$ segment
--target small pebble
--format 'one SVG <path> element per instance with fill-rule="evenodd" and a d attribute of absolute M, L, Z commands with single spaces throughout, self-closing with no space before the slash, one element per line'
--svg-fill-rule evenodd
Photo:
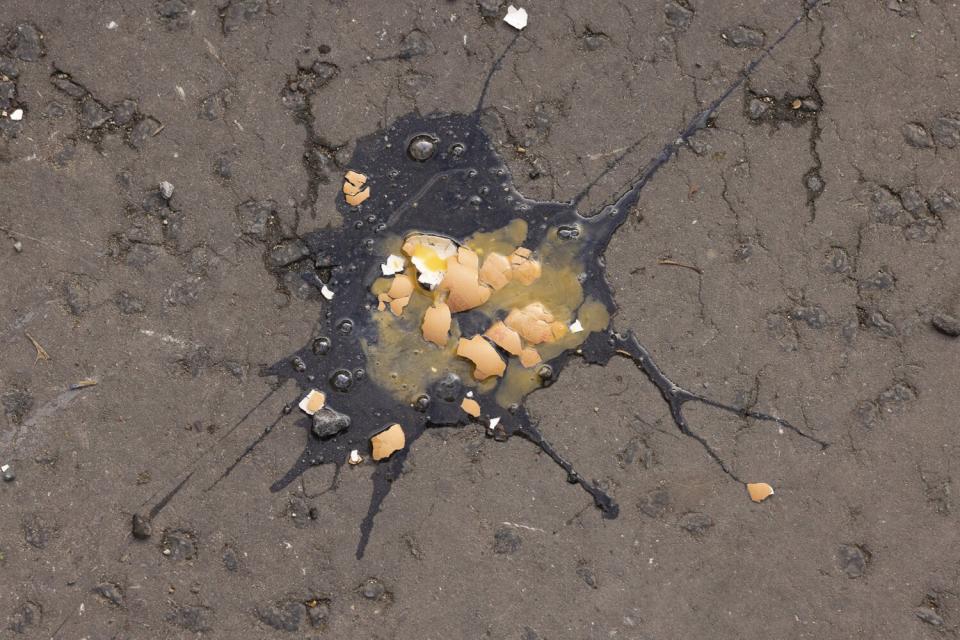
<path fill-rule="evenodd" d="M 142 540 L 148 539 L 152 534 L 152 527 L 149 519 L 139 514 L 135 514 L 132 519 L 132 533 L 135 538 Z"/>
<path fill-rule="evenodd" d="M 21 241 L 18 240 L 13 243 L 13 247 L 14 249 L 17 253 L 21 253 L 23 249 L 23 246 Z"/>
<path fill-rule="evenodd" d="M 164 199 L 169 200 L 172 196 L 174 192 L 174 185 L 167 181 L 161 181 L 159 186 L 160 193 Z"/>
<path fill-rule="evenodd" d="M 10 482 L 14 481 L 16 477 L 14 472 L 9 469 L 3 473 L 2 477 L 5 482 Z"/>
<path fill-rule="evenodd" d="M 939 312 L 932 317 L 931 322 L 935 329 L 941 333 L 950 337 L 960 337 L 960 319 L 953 315 L 943 312 Z"/>

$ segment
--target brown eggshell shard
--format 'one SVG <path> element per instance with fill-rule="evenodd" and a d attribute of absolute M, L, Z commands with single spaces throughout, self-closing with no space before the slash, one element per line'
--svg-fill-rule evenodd
<path fill-rule="evenodd" d="M 402 426 L 398 424 L 392 424 L 391 426 L 371 437 L 372 453 L 373 460 L 379 461 L 388 458 L 395 452 L 403 449 L 405 445 L 405 435 Z"/>
<path fill-rule="evenodd" d="M 473 255 L 473 259 L 467 254 L 467 264 L 460 262 L 460 256 L 452 256 L 447 259 L 447 269 L 443 279 L 439 285 L 439 289 L 448 291 L 447 304 L 452 312 L 456 313 L 478 307 L 485 303 L 490 297 L 492 292 L 490 288 L 479 283 L 478 269 L 474 266 L 476 255 L 469 251 Z"/>
<path fill-rule="evenodd" d="M 526 368 L 530 368 L 541 362 L 541 357 L 538 351 L 532 347 L 528 347 L 523 349 L 519 356 L 522 366 Z"/>
<path fill-rule="evenodd" d="M 512 272 L 509 259 L 505 256 L 496 252 L 492 252 L 485 257 L 483 264 L 479 271 L 479 278 L 480 282 L 489 286 L 495 290 L 499 290 L 508 284 L 512 278 Z"/>
<path fill-rule="evenodd" d="M 355 185 L 359 186 L 363 186 L 367 180 L 367 176 L 358 172 L 352 170 L 348 170 L 344 175 L 345 180 Z"/>
<path fill-rule="evenodd" d="M 347 203 L 351 206 L 357 206 L 366 200 L 370 195 L 370 188 L 366 187 L 361 191 L 355 194 L 351 195 L 345 195 L 345 199 Z"/>
<path fill-rule="evenodd" d="M 410 296 L 406 296 L 399 298 L 393 299 L 390 303 L 390 309 L 393 314 L 398 317 L 402 315 L 404 308 L 408 305 L 410 300 Z"/>
<path fill-rule="evenodd" d="M 492 376 L 502 376 L 506 368 L 506 364 L 497 352 L 494 346 L 483 337 L 478 335 L 468 339 L 461 338 L 458 343 L 457 350 L 457 355 L 472 361 L 475 365 L 474 376 L 477 380 L 484 380 Z"/>
<path fill-rule="evenodd" d="M 556 341 L 553 325 L 554 321 L 553 315 L 539 302 L 534 302 L 521 309 L 515 309 L 511 310 L 504 322 L 509 327 L 521 335 L 524 340 L 531 344 L 537 344 Z"/>
<path fill-rule="evenodd" d="M 391 301 L 391 297 L 386 293 L 382 293 L 378 295 L 378 311 L 384 311 L 386 307 Z"/>
<path fill-rule="evenodd" d="M 299 408 L 308 415 L 313 415 L 325 405 L 326 396 L 323 392 L 313 389 L 299 402 Z"/>
<path fill-rule="evenodd" d="M 775 493 L 773 489 L 768 483 L 747 483 L 747 489 L 750 496 L 751 500 L 758 503 L 763 501 Z"/>
<path fill-rule="evenodd" d="M 449 334 L 452 318 L 450 308 L 444 303 L 439 303 L 438 305 L 430 307 L 426 310 L 421 327 L 422 332 L 425 339 L 441 347 L 445 347 L 449 339 Z"/>
<path fill-rule="evenodd" d="M 513 281 L 514 280 L 528 287 L 541 276 L 541 267 L 540 262 L 531 258 L 532 253 L 529 249 L 522 247 L 518 247 L 510 257 L 510 262 Z"/>
<path fill-rule="evenodd" d="M 354 185 L 348 181 L 343 182 L 343 193 L 347 196 L 353 196 L 359 193 L 363 187 L 363 185 Z"/>
<path fill-rule="evenodd" d="M 464 398 L 461 404 L 461 408 L 462 408 L 464 412 L 473 417 L 479 417 L 481 413 L 481 408 L 479 404 L 476 400 L 469 398 Z"/>
<path fill-rule="evenodd" d="M 504 350 L 513 355 L 520 355 L 523 349 L 520 335 L 515 331 L 505 325 L 502 321 L 498 321 L 489 327 L 484 335 Z"/>
<path fill-rule="evenodd" d="M 390 287 L 387 293 L 391 298 L 396 299 L 411 296 L 414 290 L 414 283 L 411 277 L 405 274 L 397 274 L 394 277 Z"/>

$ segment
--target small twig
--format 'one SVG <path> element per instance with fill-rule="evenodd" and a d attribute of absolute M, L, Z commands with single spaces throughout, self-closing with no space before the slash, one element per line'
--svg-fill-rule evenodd
<path fill-rule="evenodd" d="M 50 360 L 50 357 L 46 350 L 39 344 L 39 342 L 28 333 L 25 332 L 25 336 L 30 340 L 36 351 L 36 355 L 35 364 L 41 360 Z"/>
<path fill-rule="evenodd" d="M 70 385 L 69 390 L 77 390 L 97 385 L 99 381 L 92 379 L 89 378 L 78 381 L 78 382 Z"/>
<path fill-rule="evenodd" d="M 695 266 L 683 263 L 670 259 L 658 259 L 657 263 L 660 265 L 673 266 L 684 268 L 691 270 L 697 273 L 697 274 L 702 275 L 702 270 Z"/>

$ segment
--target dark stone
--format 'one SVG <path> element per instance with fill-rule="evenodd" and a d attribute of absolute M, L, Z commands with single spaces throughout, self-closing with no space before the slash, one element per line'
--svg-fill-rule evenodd
<path fill-rule="evenodd" d="M 833 247 L 827 255 L 827 264 L 825 268 L 828 272 L 835 273 L 845 274 L 849 273 L 852 269 L 850 257 L 845 249 L 838 247 Z"/>
<path fill-rule="evenodd" d="M 102 583 L 94 588 L 94 592 L 109 602 L 116 606 L 121 606 L 123 602 L 123 591 L 118 585 L 111 583 Z"/>
<path fill-rule="evenodd" d="M 898 333 L 895 325 L 888 320 L 880 310 L 873 310 L 871 311 L 863 311 L 863 324 L 868 327 L 874 329 L 884 337 L 894 337 Z"/>
<path fill-rule="evenodd" d="M 248 200 L 238 206 L 236 210 L 242 233 L 256 238 L 265 242 L 271 234 L 279 228 L 279 222 L 276 215 L 277 209 L 276 203 L 271 200 L 258 201 Z"/>
<path fill-rule="evenodd" d="M 518 551 L 521 547 L 522 541 L 519 535 L 511 528 L 507 526 L 501 526 L 495 531 L 494 538 L 493 551 L 498 554 L 512 554 Z"/>
<path fill-rule="evenodd" d="M 242 27 L 244 24 L 265 13 L 266 9 L 264 0 L 231 0 L 227 6 L 221 10 L 222 25 L 224 34 L 228 35 Z"/>
<path fill-rule="evenodd" d="M 916 392 L 908 385 L 902 382 L 897 382 L 880 394 L 877 399 L 878 405 L 887 412 L 892 412 L 907 403 L 915 400 L 917 396 Z"/>
<path fill-rule="evenodd" d="M 737 26 L 722 32 L 722 39 L 728 45 L 737 48 L 759 48 L 763 46 L 765 41 L 765 36 L 762 31 L 742 25 Z"/>
<path fill-rule="evenodd" d="M 598 589 L 598 581 L 594 570 L 586 564 L 582 564 L 577 567 L 576 572 L 578 576 L 582 579 L 585 584 L 594 589 Z"/>
<path fill-rule="evenodd" d="M 935 627 L 942 627 L 944 624 L 944 620 L 935 610 L 925 607 L 920 607 L 914 610 L 914 614 L 918 619 L 925 623 Z"/>
<path fill-rule="evenodd" d="M 771 106 L 771 104 L 766 100 L 755 97 L 750 99 L 748 106 L 748 115 L 751 120 L 760 120 L 767 114 Z"/>
<path fill-rule="evenodd" d="M 228 88 L 224 88 L 208 96 L 200 101 L 199 112 L 199 116 L 204 119 L 211 121 L 217 120 L 223 118 L 227 109 L 233 101 L 233 92 Z"/>
<path fill-rule="evenodd" d="M 813 171 L 808 174 L 805 178 L 804 184 L 808 191 L 815 195 L 819 195 L 824 191 L 825 183 L 819 172 Z"/>
<path fill-rule="evenodd" d="M 931 133 L 933 138 L 937 145 L 949 148 L 954 148 L 960 145 L 960 116 L 954 115 L 945 115 L 935 119 L 931 126 Z"/>
<path fill-rule="evenodd" d="M 951 211 L 954 211 L 960 208 L 960 204 L 954 196 L 945 190 L 940 189 L 928 199 L 928 203 L 931 211 L 935 214 L 939 216 Z"/>
<path fill-rule="evenodd" d="M 240 567 L 240 559 L 236 550 L 231 546 L 228 545 L 224 547 L 222 554 L 222 559 L 226 569 L 231 572 L 236 572 Z"/>
<path fill-rule="evenodd" d="M 210 630 L 212 625 L 213 610 L 207 607 L 200 606 L 178 605 L 174 605 L 174 610 L 166 615 L 166 622 L 195 633 L 202 633 Z"/>
<path fill-rule="evenodd" d="M 267 254 L 267 265 L 273 268 L 278 268 L 289 265 L 302 259 L 309 255 L 309 249 L 304 242 L 298 239 L 290 239 L 282 242 L 274 246 Z"/>
<path fill-rule="evenodd" d="M 858 286 L 861 291 L 874 290 L 888 290 L 894 286 L 896 279 L 891 273 L 883 267 L 870 277 L 859 281 Z"/>
<path fill-rule="evenodd" d="M 83 314 L 90 306 L 90 302 L 89 293 L 85 287 L 76 281 L 68 281 L 64 286 L 64 294 L 67 305 L 72 315 L 79 316 Z"/>
<path fill-rule="evenodd" d="M 199 300 L 203 287 L 203 282 L 201 278 L 197 277 L 192 277 L 186 280 L 174 283 L 168 290 L 165 297 L 165 302 L 171 306 L 192 306 Z"/>
<path fill-rule="evenodd" d="M 107 108 L 92 97 L 88 95 L 82 100 L 80 110 L 80 123 L 81 127 L 89 129 L 97 129 L 109 121 L 112 116 L 111 112 Z"/>
<path fill-rule="evenodd" d="M 7 78 L 14 79 L 19 76 L 19 70 L 15 60 L 9 57 L 0 54 L 0 76 L 4 76 Z"/>
<path fill-rule="evenodd" d="M 791 311 L 789 316 L 791 320 L 805 322 L 810 328 L 817 329 L 822 329 L 827 325 L 828 321 L 827 315 L 823 308 L 817 305 L 798 307 Z"/>
<path fill-rule="evenodd" d="M 145 304 L 143 300 L 134 296 L 126 291 L 121 291 L 117 293 L 114 301 L 121 313 L 128 315 L 142 313 L 145 309 Z"/>
<path fill-rule="evenodd" d="M 945 335 L 955 338 L 960 336 L 960 318 L 946 312 L 941 311 L 934 314 L 931 319 L 931 323 L 936 330 Z"/>
<path fill-rule="evenodd" d="M 632 438 L 626 445 L 617 455 L 620 466 L 625 467 L 629 465 L 638 464 L 642 465 L 644 469 L 648 469 L 654 465 L 654 453 L 647 443 L 639 438 Z"/>
<path fill-rule="evenodd" d="M 260 621 L 270 627 L 279 631 L 290 632 L 298 631 L 306 616 L 306 608 L 303 603 L 294 601 L 288 601 L 257 610 L 256 615 Z"/>
<path fill-rule="evenodd" d="M 32 627 L 39 624 L 42 619 L 42 608 L 38 604 L 27 601 L 18 606 L 13 612 L 8 619 L 9 624 L 8 628 L 15 633 L 24 634 Z"/>
<path fill-rule="evenodd" d="M 408 98 L 414 98 L 430 86 L 434 79 L 430 74 L 414 70 L 406 70 L 398 79 L 398 86 L 401 93 Z"/>
<path fill-rule="evenodd" d="M 899 193 L 901 203 L 908 212 L 915 215 L 922 213 L 926 206 L 925 200 L 915 187 L 908 187 Z"/>
<path fill-rule="evenodd" d="M 316 286 L 307 281 L 304 277 L 305 274 L 310 280 L 315 282 L 317 277 L 315 273 L 309 271 L 299 272 L 288 271 L 284 273 L 282 279 L 283 287 L 294 297 L 300 300 L 315 300 L 319 299 L 319 292 Z"/>
<path fill-rule="evenodd" d="M 649 493 L 642 499 L 638 505 L 639 509 L 646 515 L 653 518 L 659 518 L 666 512 L 670 504 L 670 497 L 668 492 L 662 488 Z"/>
<path fill-rule="evenodd" d="M 855 414 L 859 422 L 864 426 L 868 428 L 872 428 L 876 424 L 879 419 L 879 407 L 875 402 L 867 400 L 861 403 L 855 408 Z"/>
<path fill-rule="evenodd" d="M 46 53 L 43 41 L 43 34 L 33 25 L 29 23 L 20 23 L 14 29 L 8 37 L 7 48 L 9 53 L 14 57 L 23 61 L 32 62 L 38 61 Z"/>
<path fill-rule="evenodd" d="M 23 521 L 22 528 L 25 542 L 34 548 L 42 550 L 46 547 L 55 533 L 55 529 L 37 515 L 31 515 Z"/>
<path fill-rule="evenodd" d="M 321 599 L 319 600 L 315 599 L 306 603 L 306 612 L 311 626 L 316 628 L 325 629 L 330 619 L 330 604 L 329 600 Z"/>
<path fill-rule="evenodd" d="M 606 34 L 587 30 L 582 37 L 584 48 L 588 51 L 596 51 L 603 47 L 609 38 Z"/>
<path fill-rule="evenodd" d="M 174 561 L 179 561 L 190 560 L 197 556 L 197 545 L 195 533 L 182 529 L 173 529 L 175 530 L 165 531 L 163 537 L 161 545 L 163 555 Z"/>
<path fill-rule="evenodd" d="M 3 405 L 5 414 L 14 425 L 22 425 L 24 419 L 34 405 L 34 400 L 31 394 L 23 389 L 15 389 L 0 396 L 0 402 Z"/>
<path fill-rule="evenodd" d="M 690 512 L 683 515 L 680 519 L 679 524 L 682 529 L 695 536 L 699 536 L 705 534 L 708 530 L 714 526 L 714 522 L 711 517 L 706 514 L 695 512 Z"/>
<path fill-rule="evenodd" d="M 361 593 L 363 597 L 369 600 L 380 600 L 386 595 L 386 589 L 380 581 L 372 577 L 365 582 L 361 589 Z"/>
<path fill-rule="evenodd" d="M 871 195 L 871 212 L 874 219 L 878 222 L 888 224 L 900 224 L 904 222 L 905 211 L 899 199 L 885 187 L 877 187 Z"/>
<path fill-rule="evenodd" d="M 427 55 L 433 52 L 434 46 L 429 37 L 422 31 L 418 29 L 414 29 L 403 36 L 400 45 L 400 57 L 403 59 L 408 59 L 413 57 Z"/>
<path fill-rule="evenodd" d="M 145 540 L 151 537 L 152 533 L 152 527 L 150 519 L 140 514 L 135 514 L 132 518 L 132 523 L 131 532 L 135 539 Z"/>
<path fill-rule="evenodd" d="M 218 154 L 214 161 L 214 173 L 221 178 L 228 179 L 232 178 L 233 172 L 233 163 L 236 158 L 236 153 L 232 151 L 228 151 Z"/>
<path fill-rule="evenodd" d="M 181 28 L 187 25 L 189 21 L 190 4 L 185 0 L 161 0 L 157 3 L 156 10 L 159 18 L 171 28 Z"/>
<path fill-rule="evenodd" d="M 9 110 L 13 108 L 17 97 L 18 88 L 16 82 L 9 80 L 0 80 L 0 109 Z"/>
<path fill-rule="evenodd" d="M 667 23 L 672 26 L 678 29 L 687 29 L 694 16 L 694 12 L 682 5 L 676 2 L 668 2 L 665 7 L 665 14 Z"/>
<path fill-rule="evenodd" d="M 312 433 L 318 438 L 322 439 L 332 437 L 348 429 L 351 424 L 351 420 L 349 416 L 339 412 L 328 406 L 324 406 L 312 416 Z"/>
<path fill-rule="evenodd" d="M 504 3 L 504 0 L 478 0 L 478 6 L 481 16 L 488 18 L 493 18 L 499 16 L 502 7 Z"/>
<path fill-rule="evenodd" d="M 138 113 L 138 104 L 135 100 L 126 99 L 113 106 L 113 119 L 116 124 L 122 126 L 126 126 L 133 122 Z"/>
<path fill-rule="evenodd" d="M 141 119 L 133 125 L 129 132 L 128 139 L 129 144 L 135 149 L 140 150 L 144 147 L 149 139 L 158 134 L 162 127 L 161 123 L 153 118 L 148 116 Z"/>
<path fill-rule="evenodd" d="M 934 147 L 934 143 L 933 138 L 929 132 L 920 123 L 907 123 L 902 128 L 902 133 L 908 144 L 914 147 L 926 149 Z"/>
<path fill-rule="evenodd" d="M 843 544 L 838 548 L 836 556 L 837 565 L 849 578 L 853 579 L 862 577 L 865 573 L 871 555 L 863 548 L 857 545 L 853 545 Z"/>
<path fill-rule="evenodd" d="M 51 83 L 59 90 L 74 98 L 82 98 L 87 92 L 85 88 L 72 80 L 68 74 L 57 72 L 51 77 Z"/>

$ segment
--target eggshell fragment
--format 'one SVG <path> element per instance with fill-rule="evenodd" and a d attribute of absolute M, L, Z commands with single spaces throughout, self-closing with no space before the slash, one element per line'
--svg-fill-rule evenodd
<path fill-rule="evenodd" d="M 438 288 L 442 291 L 448 291 L 447 304 L 453 313 L 468 310 L 482 305 L 491 297 L 492 290 L 479 282 L 478 263 L 478 258 L 476 254 L 468 249 L 460 248 L 458 255 L 447 258 L 446 273 Z"/>
<path fill-rule="evenodd" d="M 526 368 L 532 367 L 541 362 L 541 358 L 538 351 L 532 347 L 528 347 L 523 349 L 520 355 L 520 363 Z"/>
<path fill-rule="evenodd" d="M 404 308 L 408 305 L 410 300 L 410 296 L 406 296 L 399 298 L 393 299 L 390 303 L 390 309 L 393 314 L 398 317 L 402 316 Z"/>
<path fill-rule="evenodd" d="M 462 408 L 464 412 L 473 417 L 479 417 L 481 413 L 481 407 L 477 401 L 469 398 L 464 398 L 461 404 L 461 408 Z"/>
<path fill-rule="evenodd" d="M 475 364 L 474 377 L 478 380 L 483 380 L 492 376 L 502 376 L 506 368 L 506 364 L 491 343 L 480 335 L 467 339 L 461 338 L 458 343 L 457 350 L 457 355 L 470 360 Z"/>
<path fill-rule="evenodd" d="M 406 260 L 401 256 L 391 254 L 381 266 L 381 271 L 384 276 L 390 276 L 402 272 L 406 264 Z"/>
<path fill-rule="evenodd" d="M 750 496 L 751 500 L 758 503 L 763 501 L 775 493 L 773 489 L 768 483 L 747 483 L 747 489 Z"/>
<path fill-rule="evenodd" d="M 352 465 L 357 465 L 363 463 L 363 457 L 358 454 L 360 453 L 356 450 L 352 450 L 349 455 L 348 462 Z"/>
<path fill-rule="evenodd" d="M 524 340 L 531 344 L 538 344 L 555 341 L 558 337 L 557 332 L 561 335 L 566 332 L 566 327 L 560 323 L 559 327 L 554 325 L 554 316 L 546 309 L 542 303 L 534 302 L 521 309 L 515 309 L 511 310 L 504 322 L 510 328 L 519 333 Z"/>
<path fill-rule="evenodd" d="M 499 290 L 508 284 L 512 278 L 512 272 L 509 259 L 501 254 L 492 252 L 485 257 L 482 266 L 479 271 L 479 278 L 480 282 L 491 287 L 495 290 Z"/>
<path fill-rule="evenodd" d="M 299 408 L 308 415 L 313 415 L 325 405 L 326 394 L 317 390 L 310 390 L 306 396 L 299 402 Z"/>
<path fill-rule="evenodd" d="M 442 302 L 434 306 L 428 308 L 425 313 L 421 327 L 422 332 L 425 339 L 436 344 L 441 347 L 445 346 L 449 339 L 449 332 L 452 320 L 450 309 L 446 304 Z"/>
<path fill-rule="evenodd" d="M 520 335 L 514 330 L 506 326 L 501 320 L 490 326 L 484 335 L 504 350 L 513 355 L 520 355 L 523 349 Z"/>
<path fill-rule="evenodd" d="M 508 24 L 518 30 L 522 30 L 527 26 L 528 18 L 528 14 L 526 10 L 522 8 L 518 8 L 509 4 L 507 12 L 503 20 Z"/>
<path fill-rule="evenodd" d="M 404 448 L 405 444 L 405 435 L 401 424 L 392 424 L 386 429 L 371 437 L 372 453 L 373 460 L 379 461 L 388 458 L 394 453 Z"/>
<path fill-rule="evenodd" d="M 412 295 L 414 288 L 414 284 L 411 277 L 405 274 L 399 274 L 394 276 L 393 280 L 390 287 L 387 292 L 390 297 L 394 299 L 406 297 Z"/>
<path fill-rule="evenodd" d="M 345 174 L 345 180 L 355 185 L 361 186 L 367 182 L 367 176 L 358 172 L 352 170 L 348 170 Z"/>
<path fill-rule="evenodd" d="M 357 206 L 366 200 L 370 195 L 370 188 L 366 187 L 361 191 L 355 194 L 349 195 L 345 195 L 345 199 L 347 203 L 351 206 Z"/>
<path fill-rule="evenodd" d="M 522 247 L 518 247 L 510 257 L 510 262 L 513 279 L 528 287 L 541 276 L 541 266 L 539 261 L 532 259 L 532 250 Z"/>

